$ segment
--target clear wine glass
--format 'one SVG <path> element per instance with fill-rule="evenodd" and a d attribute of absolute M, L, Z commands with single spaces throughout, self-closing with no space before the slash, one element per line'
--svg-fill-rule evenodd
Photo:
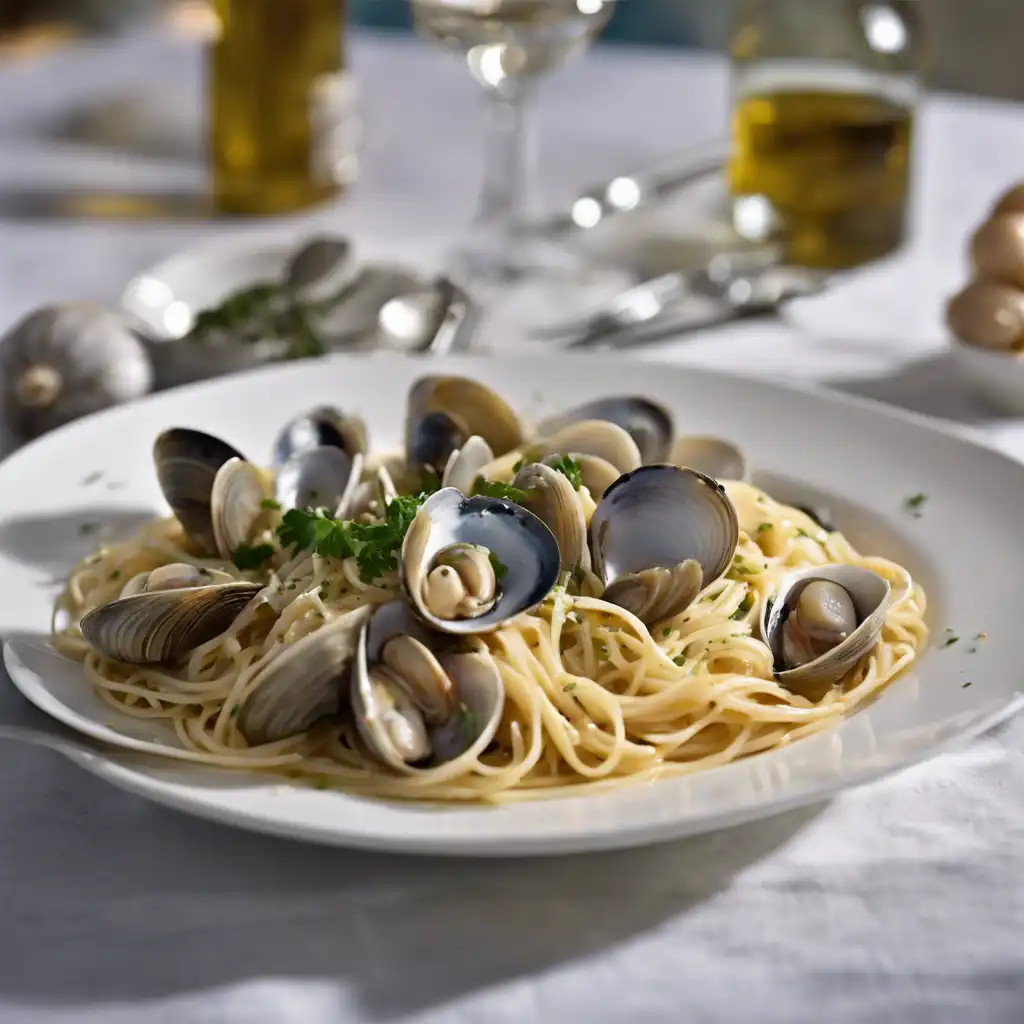
<path fill-rule="evenodd" d="M 463 56 L 485 100 L 484 182 L 477 209 L 466 237 L 454 253 L 449 272 L 487 302 L 512 290 L 521 299 L 523 286 L 536 285 L 535 320 L 544 320 L 541 304 L 557 317 L 607 294 L 608 279 L 560 245 L 540 234 L 531 223 L 534 152 L 530 118 L 540 79 L 587 49 L 609 21 L 617 0 L 410 0 L 418 34 Z"/>

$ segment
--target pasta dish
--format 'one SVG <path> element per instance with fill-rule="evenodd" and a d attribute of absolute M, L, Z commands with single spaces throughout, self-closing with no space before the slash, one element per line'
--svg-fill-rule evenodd
<path fill-rule="evenodd" d="M 105 545 L 76 567 L 54 609 L 54 644 L 79 661 L 99 696 L 125 715 L 167 722 L 188 759 L 214 766 L 277 772 L 316 786 L 381 797 L 449 801 L 504 801 L 562 795 L 705 769 L 782 746 L 836 724 L 906 670 L 926 644 L 925 594 L 904 567 L 855 550 L 821 510 L 788 507 L 748 482 L 744 454 L 723 439 L 675 436 L 672 418 L 659 404 L 640 397 L 606 398 L 529 426 L 492 390 L 467 378 L 434 376 L 421 379 L 409 394 L 403 451 L 374 453 L 361 420 L 326 407 L 312 410 L 281 428 L 268 469 L 258 466 L 221 439 L 186 427 L 167 430 L 154 445 L 155 471 L 172 515 L 152 521 L 130 540 Z"/>

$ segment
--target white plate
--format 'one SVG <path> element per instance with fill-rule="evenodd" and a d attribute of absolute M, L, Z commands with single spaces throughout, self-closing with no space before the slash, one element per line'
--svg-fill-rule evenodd
<path fill-rule="evenodd" d="M 264 776 L 224 772 L 98 749 L 78 762 L 112 782 L 185 811 L 256 830 L 341 845 L 411 852 L 492 855 L 553 853 L 629 846 L 715 829 L 815 800 L 927 757 L 994 724 L 1020 707 L 1019 581 L 1024 575 L 1024 546 L 1019 543 L 1019 511 L 1024 505 L 1024 468 L 997 453 L 920 419 L 867 403 L 704 372 L 602 357 L 418 360 L 377 354 L 278 367 L 182 389 L 71 425 L 22 450 L 0 467 L 0 633 L 22 639 L 8 666 L 20 690 L 39 708 L 67 722 L 89 718 L 97 728 L 128 726 L 94 696 L 76 666 L 43 649 L 54 582 L 97 538 L 78 534 L 82 522 L 107 522 L 124 529 L 163 507 L 149 458 L 153 437 L 169 425 L 189 425 L 220 434 L 257 459 L 268 452 L 275 429 L 287 417 L 317 403 L 331 402 L 365 416 L 377 445 L 398 444 L 406 389 L 419 374 L 441 370 L 468 374 L 493 385 L 519 409 L 541 412 L 613 392 L 646 393 L 675 409 L 680 430 L 719 433 L 743 445 L 759 470 L 759 481 L 782 499 L 827 501 L 854 544 L 905 562 L 929 590 L 931 626 L 938 636 L 947 625 L 963 637 L 989 633 L 973 655 L 967 642 L 928 651 L 914 672 L 896 682 L 877 702 L 828 733 L 703 774 L 624 788 L 618 792 L 496 808 L 423 806 L 383 802 L 288 785 Z M 919 491 L 929 496 L 920 519 L 904 512 L 903 498 Z M 138 740 L 155 738 L 132 722 Z M 104 479 L 86 482 L 97 469 Z"/>

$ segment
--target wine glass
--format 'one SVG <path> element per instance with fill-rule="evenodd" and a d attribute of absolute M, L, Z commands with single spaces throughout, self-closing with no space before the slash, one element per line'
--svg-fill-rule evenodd
<path fill-rule="evenodd" d="M 610 19 L 616 0 L 410 0 L 416 29 L 424 38 L 462 54 L 485 100 L 485 179 L 475 215 L 465 239 L 454 252 L 449 272 L 487 303 L 514 291 L 521 310 L 523 288 L 529 286 L 535 318 L 544 320 L 543 305 L 556 317 L 607 295 L 609 279 L 536 230 L 531 222 L 533 151 L 530 115 L 540 78 L 587 49 Z"/>

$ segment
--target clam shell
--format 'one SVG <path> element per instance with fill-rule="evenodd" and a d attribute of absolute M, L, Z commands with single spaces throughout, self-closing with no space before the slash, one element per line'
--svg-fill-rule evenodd
<path fill-rule="evenodd" d="M 350 457 L 338 447 L 319 447 L 298 453 L 288 460 L 278 471 L 275 482 L 275 497 L 283 509 L 302 508 L 326 508 L 334 517 L 345 518 L 355 496 L 362 472 L 363 456 Z"/>
<path fill-rule="evenodd" d="M 566 412 L 542 421 L 536 430 L 540 436 L 549 436 L 572 424 L 582 421 L 597 420 L 611 422 L 626 431 L 636 444 L 644 464 L 658 463 L 668 458 L 674 432 L 673 418 L 665 407 L 649 399 L 639 396 L 613 396 L 585 403 Z"/>
<path fill-rule="evenodd" d="M 540 519 L 554 535 L 561 555 L 561 569 L 572 572 L 579 568 L 590 569 L 590 558 L 587 542 L 587 529 L 578 494 L 566 476 L 546 465 L 532 464 L 521 469 L 512 485 L 526 492 L 526 497 L 519 503 Z"/>
<path fill-rule="evenodd" d="M 234 552 L 251 541 L 257 523 L 264 514 L 262 503 L 268 496 L 266 482 L 263 474 L 258 468 L 243 460 L 231 459 L 221 467 L 215 478 L 211 494 L 211 520 L 218 553 L 224 560 L 231 560 Z"/>
<path fill-rule="evenodd" d="M 232 459 L 245 460 L 243 456 L 230 445 L 213 436 L 200 431 L 183 428 L 174 428 L 164 432 L 156 440 L 153 453 L 159 484 L 164 496 L 188 537 L 203 555 L 217 555 L 217 546 L 211 515 L 211 496 L 216 476 L 221 467 Z"/>
<path fill-rule="evenodd" d="M 494 458 L 493 451 L 483 438 L 475 435 L 468 439 L 458 451 L 451 454 L 442 477 L 442 487 L 453 487 L 466 494 L 471 494 L 477 478 L 483 468 L 492 462 Z"/>
<path fill-rule="evenodd" d="M 670 461 L 675 465 L 691 469 L 717 480 L 746 480 L 748 469 L 746 459 L 741 450 L 731 443 L 719 438 L 707 436 L 687 436 L 679 439 L 672 448 Z"/>
<path fill-rule="evenodd" d="M 689 469 L 663 465 L 644 467 L 624 476 L 607 491 L 595 510 L 590 526 L 590 540 L 594 571 L 609 585 L 620 577 L 658 567 L 670 569 L 690 559 L 697 561 L 702 569 L 702 589 L 723 575 L 735 554 L 739 533 L 736 510 L 720 485 L 714 479 Z"/>
<path fill-rule="evenodd" d="M 477 634 L 492 631 L 508 620 L 542 601 L 557 582 L 561 560 L 557 542 L 547 527 L 532 513 L 508 501 L 483 497 L 467 498 L 455 488 L 445 488 L 432 495 L 422 506 L 405 538 L 401 559 L 402 586 L 417 615 L 434 629 L 449 634 Z M 450 621 L 438 619 L 425 608 L 421 594 L 424 581 L 437 553 L 457 543 L 480 545 L 488 549 L 506 568 L 506 573 L 499 581 L 499 594 L 493 608 L 477 618 Z"/>
<path fill-rule="evenodd" d="M 351 457 L 367 454 L 368 448 L 368 435 L 364 420 L 354 416 L 349 416 L 332 407 L 320 406 L 292 419 L 279 432 L 274 444 L 274 465 L 281 466 L 297 453 L 320 447 L 338 447 Z"/>
<path fill-rule="evenodd" d="M 260 584 L 238 583 L 147 592 L 116 600 L 92 611 L 82 619 L 81 630 L 86 640 L 105 657 L 131 664 L 154 664 L 176 660 L 226 631 L 245 607 L 262 589 Z"/>
<path fill-rule="evenodd" d="M 491 389 L 469 378 L 450 376 L 431 376 L 422 379 L 412 386 L 409 396 L 406 430 L 407 448 L 411 458 L 416 447 L 415 438 L 425 417 L 438 413 L 443 414 L 465 431 L 460 443 L 474 434 L 484 439 L 497 457 L 521 445 L 523 441 L 523 429 L 514 411 Z"/>
<path fill-rule="evenodd" d="M 370 681 L 370 670 L 380 661 L 382 648 L 391 638 L 404 634 L 415 638 L 436 652 L 440 663 L 454 685 L 457 711 L 449 719 L 429 729 L 433 764 L 451 761 L 469 751 L 480 753 L 493 738 L 500 722 L 504 706 L 504 689 L 497 667 L 490 656 L 482 653 L 438 653 L 439 644 L 444 644 L 444 638 L 430 632 L 414 617 L 403 602 L 398 601 L 379 607 L 362 628 L 354 667 L 351 694 L 353 713 L 358 731 L 372 754 L 393 769 L 405 774 L 414 774 L 420 769 L 405 762 L 394 749 L 381 722 Z"/>
<path fill-rule="evenodd" d="M 239 729 L 250 745 L 270 743 L 305 732 L 323 718 L 339 712 L 344 705 L 348 676 L 357 647 L 360 631 L 371 615 L 371 606 L 364 606 L 344 614 L 290 646 L 256 676 L 253 683 L 254 688 L 242 704 L 236 720 Z"/>
<path fill-rule="evenodd" d="M 640 467 L 643 461 L 637 444 L 623 428 L 604 420 L 588 420 L 571 423 L 542 442 L 546 454 L 565 454 L 572 453 L 599 458 L 612 465 L 621 474 L 630 472 Z"/>
<path fill-rule="evenodd" d="M 781 651 L 781 631 L 787 615 L 798 599 L 804 586 L 815 580 L 828 580 L 845 588 L 853 601 L 859 623 L 857 629 L 844 641 L 827 653 L 798 668 L 778 671 L 776 677 L 787 689 L 813 700 L 820 699 L 829 688 L 839 681 L 876 645 L 884 625 L 891 589 L 888 582 L 874 571 L 851 565 L 828 565 L 799 570 L 784 578 L 773 601 L 765 604 L 762 610 L 761 634 L 771 650 L 777 666 L 782 664 Z"/>

